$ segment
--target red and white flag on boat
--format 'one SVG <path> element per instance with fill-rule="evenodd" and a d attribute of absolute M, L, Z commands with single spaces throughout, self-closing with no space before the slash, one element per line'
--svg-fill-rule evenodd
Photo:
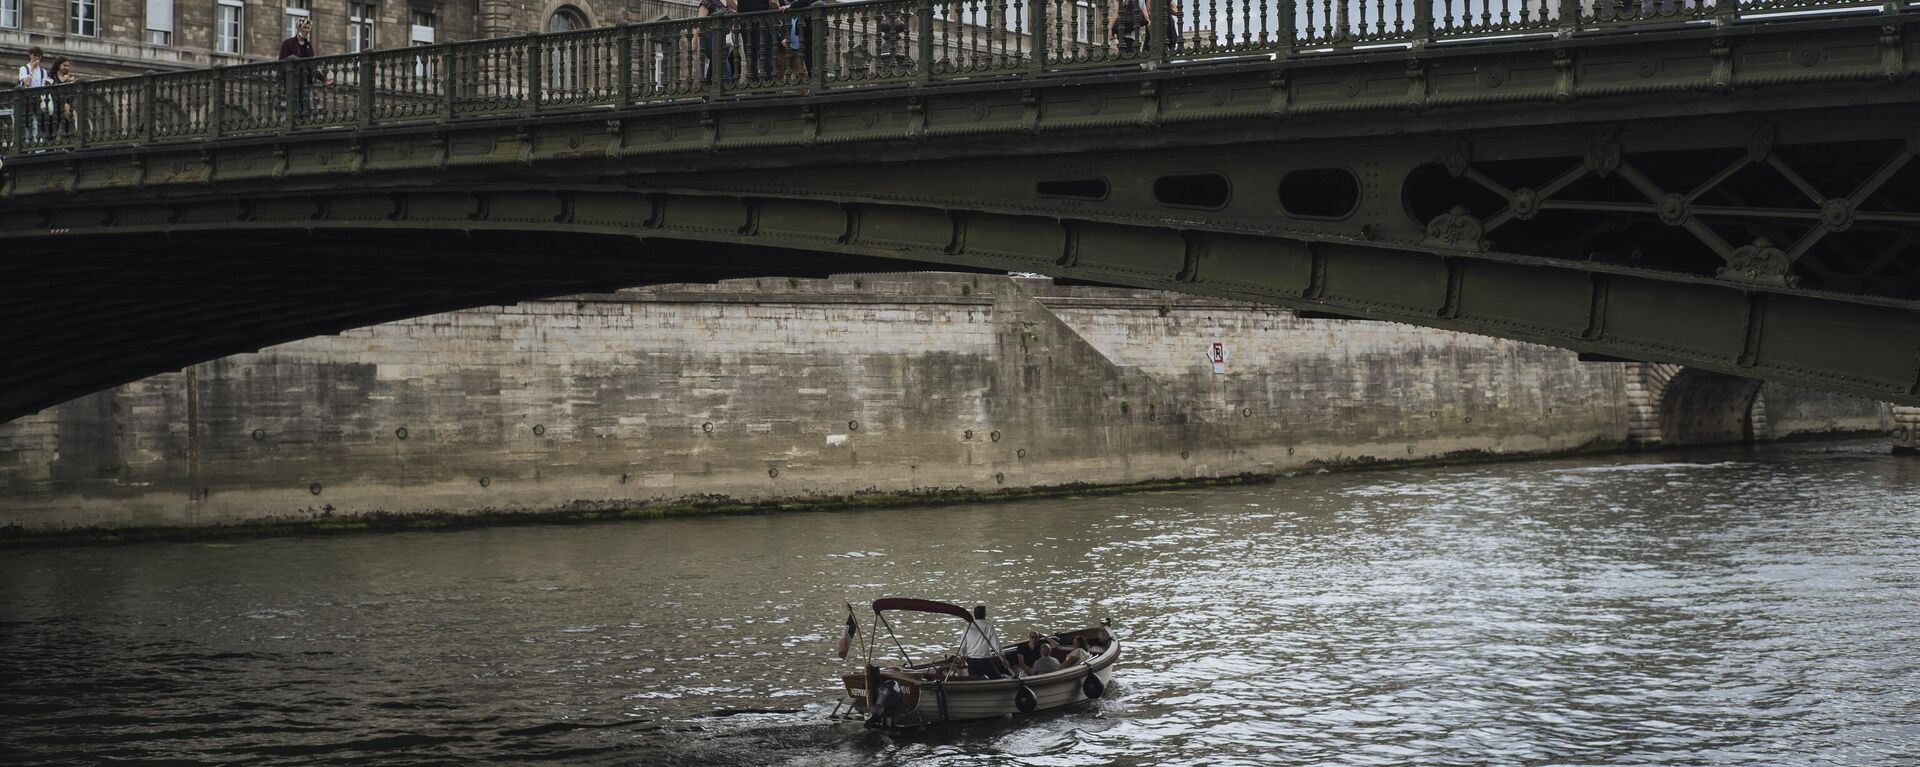
<path fill-rule="evenodd" d="M 848 655 L 853 640 L 857 635 L 859 630 L 854 615 L 853 609 L 849 602 L 847 616 L 845 622 L 845 630 L 839 641 L 837 649 L 837 656 L 841 659 L 845 659 Z"/>

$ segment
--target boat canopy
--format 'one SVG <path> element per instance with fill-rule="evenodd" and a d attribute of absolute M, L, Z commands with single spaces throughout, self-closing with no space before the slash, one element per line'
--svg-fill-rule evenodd
<path fill-rule="evenodd" d="M 972 623 L 974 619 L 970 611 L 957 605 L 930 600 L 911 598 L 883 598 L 873 601 L 872 608 L 876 614 L 890 610 L 921 612 L 953 615 Z"/>

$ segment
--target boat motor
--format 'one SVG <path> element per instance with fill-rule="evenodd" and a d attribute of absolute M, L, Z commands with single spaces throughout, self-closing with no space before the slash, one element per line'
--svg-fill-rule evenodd
<path fill-rule="evenodd" d="M 897 681 L 887 680 L 880 685 L 873 698 L 869 716 L 866 722 L 866 727 L 890 726 L 896 718 L 904 714 L 904 700 L 900 685 Z"/>

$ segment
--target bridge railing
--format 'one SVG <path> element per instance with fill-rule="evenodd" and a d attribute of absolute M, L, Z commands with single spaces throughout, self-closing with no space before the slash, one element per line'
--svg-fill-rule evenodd
<path fill-rule="evenodd" d="M 662 103 L 825 92 L 840 89 L 1154 65 L 1170 67 L 1238 59 L 1269 60 L 1468 41 L 1495 46 L 1520 38 L 1629 32 L 1652 25 L 1705 26 L 1818 14 L 1907 12 L 1907 0 L 859 0 L 814 6 L 802 11 L 727 15 L 243 65 L 14 90 L 0 99 L 0 153 L 45 152 L 595 109 L 627 109 Z"/>

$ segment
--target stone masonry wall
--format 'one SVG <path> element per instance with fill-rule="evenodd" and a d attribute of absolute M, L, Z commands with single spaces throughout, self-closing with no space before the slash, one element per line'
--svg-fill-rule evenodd
<path fill-rule="evenodd" d="M 844 277 L 820 281 L 769 279 L 652 289 L 436 315 L 293 343 L 136 382 L 0 426 L 0 525 L 33 530 L 186 526 L 338 519 L 368 513 L 480 513 L 632 508 L 652 503 L 727 500 L 751 502 L 1114 483 L 1281 472 L 1319 463 L 1417 459 L 1466 451 L 1521 453 L 1625 446 L 1628 400 L 1620 364 L 1586 363 L 1550 348 L 1385 323 L 1301 319 L 1284 310 L 1140 291 L 1057 287 L 1043 279 L 917 274 Z M 1206 355 L 1215 340 L 1227 351 L 1220 373 Z"/>

